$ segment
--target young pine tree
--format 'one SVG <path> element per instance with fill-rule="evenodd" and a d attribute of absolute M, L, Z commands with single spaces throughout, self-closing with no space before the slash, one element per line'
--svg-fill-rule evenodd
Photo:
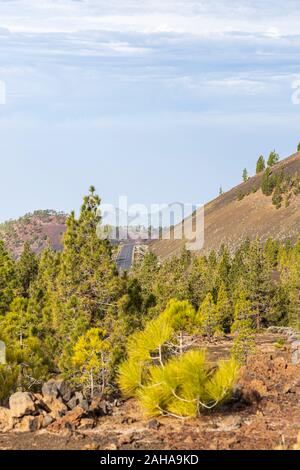
<path fill-rule="evenodd" d="M 75 379 L 82 385 L 84 386 L 86 393 L 93 397 L 96 390 L 98 389 L 103 394 L 106 386 L 109 372 L 109 352 L 110 348 L 106 336 L 106 332 L 98 328 L 91 328 L 84 335 L 80 337 L 74 347 L 72 360 L 74 368 Z"/>
<path fill-rule="evenodd" d="M 12 301 L 14 297 L 17 284 L 17 279 L 16 272 L 15 263 L 5 248 L 4 244 L 0 239 L 0 316 L 5 314 L 8 310 L 9 306 Z"/>
<path fill-rule="evenodd" d="M 274 187 L 276 183 L 273 176 L 270 171 L 270 167 L 268 167 L 265 171 L 263 175 L 261 188 L 264 195 L 269 196 L 273 193 Z"/>
<path fill-rule="evenodd" d="M 235 306 L 234 315 L 234 322 L 232 326 L 232 333 L 234 333 L 234 342 L 233 347 L 231 352 L 234 359 L 240 364 L 244 364 L 249 356 L 254 350 L 254 337 L 252 325 L 253 325 L 251 303 L 247 298 L 246 292 L 241 291 Z"/>
<path fill-rule="evenodd" d="M 257 330 L 260 330 L 261 326 L 267 326 L 272 313 L 272 300 L 274 293 L 274 282 L 271 275 L 271 268 L 266 259 L 264 250 L 260 242 L 257 240 L 252 242 L 251 243 L 249 253 L 245 264 L 246 270 L 244 278 L 246 282 L 247 288 L 248 298 L 251 303 L 251 306 L 254 323 Z"/>
<path fill-rule="evenodd" d="M 243 182 L 247 182 L 249 178 L 249 176 L 248 172 L 246 168 L 244 168 L 242 176 L 243 180 Z"/>
<path fill-rule="evenodd" d="M 258 174 L 265 170 L 266 166 L 265 160 L 263 156 L 261 155 L 258 160 L 256 166 L 256 174 Z"/>
<path fill-rule="evenodd" d="M 29 296 L 29 290 L 30 286 L 36 278 L 38 274 L 38 260 L 36 255 L 31 251 L 30 244 L 26 242 L 22 253 L 20 258 L 16 264 L 16 272 L 17 280 L 19 288 L 18 288 L 20 296 L 28 298 Z"/>
<path fill-rule="evenodd" d="M 212 338 L 215 334 L 220 332 L 221 328 L 220 321 L 218 317 L 215 304 L 211 293 L 208 293 L 200 307 L 197 315 L 200 328 L 203 335 L 209 337 L 207 338 Z"/>
<path fill-rule="evenodd" d="M 279 153 L 278 155 L 274 149 L 272 152 L 271 150 L 268 160 L 267 164 L 269 168 L 273 166 L 279 162 Z"/>
<path fill-rule="evenodd" d="M 231 326 L 233 322 L 233 310 L 225 284 L 222 282 L 219 289 L 217 301 L 216 306 L 216 313 L 218 320 L 218 322 L 221 326 L 223 333 L 229 333 L 231 329 Z"/>

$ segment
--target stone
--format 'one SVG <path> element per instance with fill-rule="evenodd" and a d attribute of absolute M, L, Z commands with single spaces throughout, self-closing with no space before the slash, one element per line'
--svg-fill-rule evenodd
<path fill-rule="evenodd" d="M 84 399 L 78 402 L 78 406 L 85 410 L 85 411 L 89 411 L 89 404 L 88 400 Z"/>
<path fill-rule="evenodd" d="M 81 431 L 85 430 L 89 430 L 94 428 L 96 424 L 95 420 L 91 418 L 83 418 L 82 420 L 81 418 L 80 424 L 77 429 Z"/>
<path fill-rule="evenodd" d="M 33 397 L 30 393 L 26 392 L 17 392 L 10 397 L 9 401 L 9 405 L 11 412 L 11 416 L 14 417 L 18 418 L 35 413 L 36 409 L 36 408 Z"/>
<path fill-rule="evenodd" d="M 40 429 L 41 429 L 42 425 L 42 421 L 41 416 L 24 416 L 17 424 L 15 427 L 15 430 L 20 433 L 35 432 Z"/>
<path fill-rule="evenodd" d="M 56 398 L 54 396 L 46 395 L 42 398 L 47 408 L 48 412 L 54 419 L 58 419 L 64 416 L 68 411 L 68 407 L 65 405 L 60 397 Z"/>
<path fill-rule="evenodd" d="M 12 419 L 11 412 L 8 408 L 0 407 L 0 432 L 7 432 L 12 429 L 13 425 L 13 421 Z"/>
<path fill-rule="evenodd" d="M 92 401 L 89 407 L 89 410 L 97 416 L 101 417 L 102 416 L 106 416 L 110 414 L 111 414 L 111 408 L 110 403 L 100 398 L 96 397 Z"/>
<path fill-rule="evenodd" d="M 56 383 L 56 387 L 58 391 L 61 396 L 65 395 L 69 390 L 69 386 L 67 382 L 65 380 L 61 379 L 55 381 Z"/>
<path fill-rule="evenodd" d="M 59 391 L 57 385 L 57 381 L 53 379 L 52 379 L 47 382 L 43 384 L 42 389 L 42 393 L 44 397 L 52 397 L 57 398 L 59 394 Z"/>
<path fill-rule="evenodd" d="M 83 419 L 86 415 L 86 414 L 85 410 L 78 406 L 71 411 L 70 411 L 63 417 L 59 419 L 48 427 L 48 429 L 54 432 L 59 432 L 63 430 L 74 430 L 78 428 L 80 424 L 82 417 Z"/>
<path fill-rule="evenodd" d="M 217 423 L 218 429 L 218 431 L 226 432 L 230 432 L 236 430 L 240 428 L 242 424 L 242 418 L 239 416 L 234 416 L 230 415 L 230 416 L 223 417 L 221 421 Z"/>
<path fill-rule="evenodd" d="M 45 428 L 46 428 L 54 422 L 54 418 L 49 414 L 47 414 L 47 415 L 43 417 L 42 427 Z"/>
<path fill-rule="evenodd" d="M 64 401 L 66 403 L 70 401 L 73 395 L 73 394 L 72 390 L 67 391 L 64 395 L 62 395 L 63 402 Z"/>
<path fill-rule="evenodd" d="M 149 421 L 148 426 L 148 428 L 154 430 L 158 430 L 160 428 L 161 424 L 156 419 L 152 419 L 154 420 Z"/>
<path fill-rule="evenodd" d="M 70 384 L 66 381 L 62 379 L 55 380 L 54 378 L 43 384 L 42 391 L 42 393 L 44 397 L 51 397 L 56 398 L 61 397 L 64 402 L 67 402 L 71 400 L 73 393 Z"/>
<path fill-rule="evenodd" d="M 294 365 L 298 365 L 300 362 L 300 341 L 298 340 L 294 340 L 291 345 L 292 355 L 292 364 Z"/>
<path fill-rule="evenodd" d="M 75 392 L 75 397 L 78 401 L 78 402 L 83 400 L 84 398 L 83 393 L 81 392 Z"/>
<path fill-rule="evenodd" d="M 37 410 L 41 413 L 47 414 L 48 413 L 51 411 L 49 407 L 45 402 L 44 397 L 40 394 L 35 394 L 34 397 L 35 407 L 36 405 Z"/>
<path fill-rule="evenodd" d="M 74 395 L 67 403 L 68 408 L 71 410 L 75 408 L 78 404 L 79 403 L 76 397 Z"/>

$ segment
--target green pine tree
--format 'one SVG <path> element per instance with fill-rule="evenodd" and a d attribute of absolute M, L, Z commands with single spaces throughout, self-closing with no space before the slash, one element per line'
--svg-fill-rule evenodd
<path fill-rule="evenodd" d="M 266 166 L 265 160 L 263 156 L 264 155 L 261 155 L 258 160 L 256 166 L 256 174 L 258 174 L 265 170 Z"/>
<path fill-rule="evenodd" d="M 212 338 L 215 334 L 220 332 L 221 328 L 221 324 L 217 314 L 216 306 L 213 300 L 212 293 L 208 293 L 200 307 L 197 315 L 200 328 L 203 335 L 209 337 L 207 338 Z"/>
<path fill-rule="evenodd" d="M 249 176 L 248 172 L 246 168 L 244 168 L 242 178 L 243 178 L 243 182 L 247 182 L 249 178 Z"/>
<path fill-rule="evenodd" d="M 221 326 L 223 332 L 228 333 L 230 332 L 233 321 L 233 311 L 232 307 L 226 287 L 224 282 L 222 282 L 219 290 L 218 295 L 216 306 L 216 313 L 218 320 L 218 322 Z"/>
<path fill-rule="evenodd" d="M 278 155 L 274 149 L 272 152 L 271 150 L 267 163 L 268 167 L 272 167 L 273 166 L 279 162 L 279 153 Z"/>
<path fill-rule="evenodd" d="M 17 284 L 16 270 L 15 263 L 5 248 L 4 244 L 0 239 L 0 316 L 5 314 L 8 310 L 9 306 L 12 301 L 14 297 Z"/>
<path fill-rule="evenodd" d="M 23 297 L 27 297 L 28 299 L 29 294 L 29 290 L 30 286 L 37 277 L 38 273 L 38 260 L 36 255 L 31 251 L 30 244 L 26 242 L 21 256 L 16 265 L 16 272 L 17 280 L 19 288 L 19 295 Z"/>

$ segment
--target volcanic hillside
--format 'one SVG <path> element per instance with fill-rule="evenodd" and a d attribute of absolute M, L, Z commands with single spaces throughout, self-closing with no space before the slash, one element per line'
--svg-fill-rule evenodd
<path fill-rule="evenodd" d="M 270 178 L 277 178 L 280 182 L 280 189 L 274 197 L 275 188 L 270 195 L 265 195 L 262 190 L 265 172 L 252 177 L 246 182 L 239 185 L 205 205 L 204 212 L 205 216 L 204 245 L 202 253 L 206 254 L 213 249 L 217 250 L 225 243 L 233 252 L 245 238 L 253 239 L 258 237 L 264 241 L 270 236 L 279 240 L 289 240 L 294 241 L 300 233 L 300 152 L 281 161 L 270 169 Z M 176 239 L 174 240 L 160 240 L 152 243 L 151 250 L 162 259 L 179 254 L 185 242 Z M 186 227 L 191 226 L 191 218 L 185 220 Z M 175 227 L 175 233 L 182 230 L 181 225 Z"/>
<path fill-rule="evenodd" d="M 19 257 L 23 249 L 25 242 L 29 242 L 32 250 L 37 253 L 40 253 L 49 242 L 54 249 L 59 251 L 62 247 L 61 243 L 63 234 L 66 229 L 66 214 L 61 213 L 51 210 L 40 210 L 26 215 L 16 220 L 10 220 L 0 225 L 0 237 L 5 243 L 7 249 L 12 253 L 15 258 Z"/>

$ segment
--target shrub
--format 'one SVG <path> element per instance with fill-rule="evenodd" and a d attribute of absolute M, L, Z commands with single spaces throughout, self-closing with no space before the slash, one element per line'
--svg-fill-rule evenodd
<path fill-rule="evenodd" d="M 120 367 L 118 381 L 121 391 L 128 397 L 137 397 L 141 405 L 148 416 L 170 415 L 177 417 L 188 417 L 197 416 L 202 409 L 212 409 L 228 398 L 237 379 L 238 369 L 237 362 L 233 359 L 226 361 L 221 361 L 213 370 L 206 359 L 205 351 L 199 350 L 192 350 L 180 355 L 172 355 L 173 348 L 169 344 L 172 332 L 169 315 L 165 312 L 156 319 L 150 322 L 142 332 L 136 333 L 129 339 L 127 348 L 128 358 Z"/>

